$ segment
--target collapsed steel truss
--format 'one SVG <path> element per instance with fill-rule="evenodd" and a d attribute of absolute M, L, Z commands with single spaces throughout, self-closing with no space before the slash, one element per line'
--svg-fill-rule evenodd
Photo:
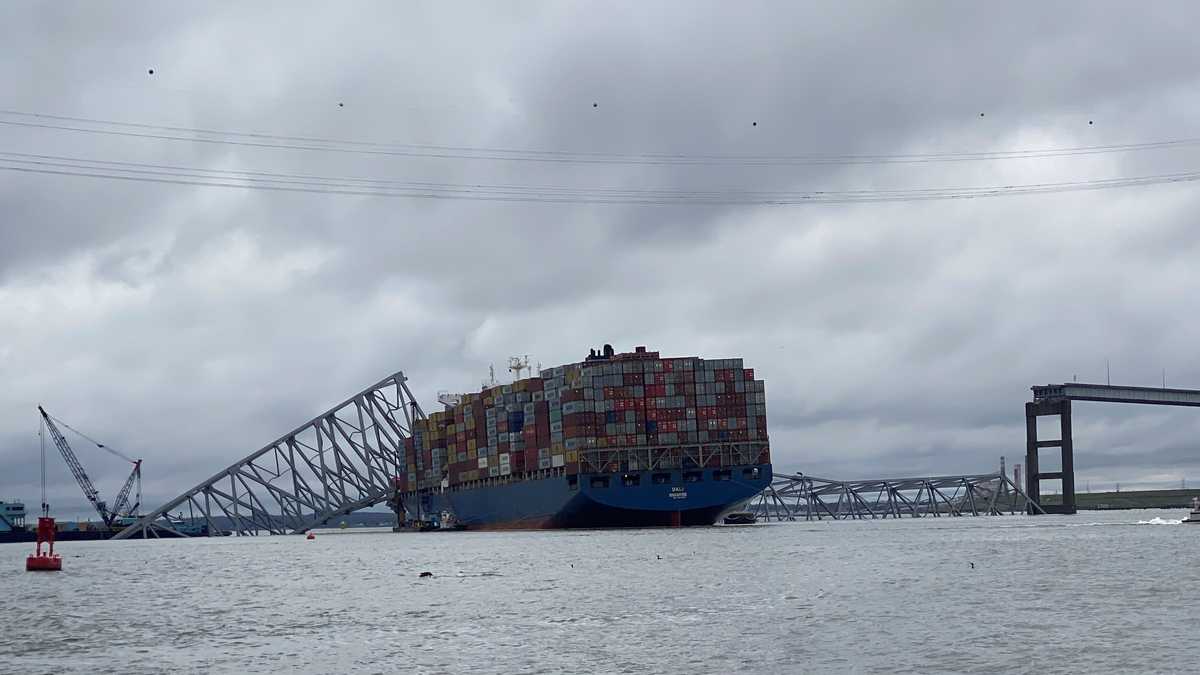
<path fill-rule="evenodd" d="M 1004 513 L 1043 513 L 1041 507 L 1028 497 L 1002 472 L 989 474 L 933 477 L 839 481 L 800 474 L 790 475 L 777 474 L 770 485 L 751 502 L 750 510 L 763 520 L 863 519 L 868 518 L 981 515 L 1000 515 Z"/>
<path fill-rule="evenodd" d="M 415 420 L 425 416 L 399 372 L 359 393 L 220 472 L 122 530 L 114 539 L 139 536 L 215 534 L 227 531 L 240 535 L 300 533 L 327 523 L 331 519 L 384 501 L 390 496 L 395 476 L 405 470 L 404 443 Z M 187 520 L 171 517 L 171 511 L 187 512 Z"/>

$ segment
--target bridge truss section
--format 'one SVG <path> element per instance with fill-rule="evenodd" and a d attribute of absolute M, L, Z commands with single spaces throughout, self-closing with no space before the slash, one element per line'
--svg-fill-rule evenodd
<path fill-rule="evenodd" d="M 416 420 L 425 416 L 408 387 L 403 373 L 398 372 L 362 391 L 223 470 L 130 525 L 113 538 L 229 534 L 243 535 L 302 533 L 329 522 L 333 518 L 386 501 L 392 489 L 395 477 L 405 470 L 405 443 Z"/>
<path fill-rule="evenodd" d="M 1042 513 L 1041 507 L 1030 499 L 1002 472 L 988 474 L 953 476 L 841 481 L 799 474 L 777 474 L 770 485 L 752 501 L 749 509 L 764 521 L 867 519 L 886 518 L 996 515 L 1022 513 Z"/>

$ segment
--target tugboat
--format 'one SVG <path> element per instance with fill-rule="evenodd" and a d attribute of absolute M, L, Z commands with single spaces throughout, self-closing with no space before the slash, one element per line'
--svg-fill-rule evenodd
<path fill-rule="evenodd" d="M 466 529 L 465 525 L 459 522 L 454 514 L 447 510 L 443 510 L 440 515 L 440 518 L 422 523 L 419 528 L 419 532 L 434 532 L 461 531 Z"/>
<path fill-rule="evenodd" d="M 1192 510 L 1190 513 L 1188 518 L 1183 520 L 1182 523 L 1200 524 L 1200 497 L 1194 497 L 1192 503 Z"/>

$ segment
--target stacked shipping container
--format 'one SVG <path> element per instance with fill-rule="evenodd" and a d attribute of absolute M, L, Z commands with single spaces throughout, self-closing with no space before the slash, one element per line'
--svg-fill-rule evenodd
<path fill-rule="evenodd" d="M 400 491 L 472 487 L 480 481 L 530 480 L 560 474 L 633 471 L 657 468 L 715 467 L 770 462 L 766 428 L 764 381 L 754 379 L 754 371 L 743 367 L 742 359 L 662 358 L 640 346 L 634 352 L 601 357 L 542 371 L 540 376 L 462 396 L 461 403 L 417 422 L 406 444 L 408 473 L 397 478 Z"/>

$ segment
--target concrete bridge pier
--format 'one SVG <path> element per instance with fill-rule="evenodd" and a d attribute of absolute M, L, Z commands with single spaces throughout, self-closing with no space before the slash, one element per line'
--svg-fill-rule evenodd
<path fill-rule="evenodd" d="M 1027 449 L 1026 462 L 1026 494 L 1033 503 L 1037 504 L 1047 513 L 1076 514 L 1076 502 L 1073 463 L 1073 450 L 1071 420 L 1071 398 L 1037 400 L 1026 403 Z M 1058 505 L 1045 505 L 1041 504 L 1040 481 L 1061 479 L 1062 491 L 1062 503 Z M 1058 439 L 1038 440 L 1037 417 L 1059 416 L 1060 424 L 1060 434 Z M 1040 470 L 1039 453 L 1041 448 L 1056 448 L 1060 449 L 1061 471 L 1045 472 Z M 1033 514 L 1034 510 L 1030 508 L 1028 513 Z"/>

